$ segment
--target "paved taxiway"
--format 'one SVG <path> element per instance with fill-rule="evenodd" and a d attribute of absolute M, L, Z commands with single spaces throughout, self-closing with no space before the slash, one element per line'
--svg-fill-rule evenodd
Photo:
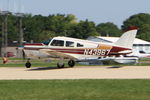
<path fill-rule="evenodd" d="M 0 70 L 0 80 L 8 80 L 25 79 L 150 79 L 150 66 L 129 66 L 119 67 L 115 67 L 103 66 L 105 67 L 99 66 L 101 67 L 93 66 L 94 67 L 90 66 L 90 67 L 83 66 L 81 67 L 68 68 L 58 69 L 54 67 L 36 68 L 27 69 L 22 67 L 1 67 Z"/>

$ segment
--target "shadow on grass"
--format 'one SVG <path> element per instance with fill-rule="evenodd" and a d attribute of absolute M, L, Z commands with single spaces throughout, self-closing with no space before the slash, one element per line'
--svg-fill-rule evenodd
<path fill-rule="evenodd" d="M 57 67 L 40 67 L 36 68 L 29 69 L 26 71 L 37 71 L 50 70 L 61 69 L 65 69 L 70 67 L 59 68 Z"/>

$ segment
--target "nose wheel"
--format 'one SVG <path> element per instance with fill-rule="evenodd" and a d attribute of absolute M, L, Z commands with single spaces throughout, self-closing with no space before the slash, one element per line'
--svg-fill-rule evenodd
<path fill-rule="evenodd" d="M 29 58 L 25 64 L 25 67 L 28 68 L 32 67 L 31 66 L 31 62 L 30 64 Z"/>

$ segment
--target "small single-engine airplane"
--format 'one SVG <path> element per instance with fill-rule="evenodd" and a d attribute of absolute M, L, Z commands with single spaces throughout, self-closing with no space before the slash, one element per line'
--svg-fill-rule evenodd
<path fill-rule="evenodd" d="M 67 58 L 68 59 L 69 59 L 68 63 L 69 67 L 73 67 L 75 64 L 75 62 L 84 61 L 88 61 L 91 59 L 97 59 L 101 57 L 111 56 L 115 56 L 126 55 L 132 53 L 132 48 L 133 42 L 137 33 L 137 28 L 135 27 L 131 27 L 130 30 L 126 31 L 120 38 L 118 41 L 112 44 L 106 44 L 94 42 L 86 40 L 72 38 L 66 37 L 55 37 L 46 42 L 42 43 L 33 43 L 25 44 L 23 49 L 25 54 L 27 57 L 28 58 L 32 58 L 36 57 L 39 58 L 45 57 L 60 58 L 59 62 L 57 63 L 57 67 L 62 68 L 64 67 L 64 64 L 63 59 Z M 28 68 L 32 67 L 31 66 L 31 64 L 29 60 L 28 60 L 25 65 Z"/>

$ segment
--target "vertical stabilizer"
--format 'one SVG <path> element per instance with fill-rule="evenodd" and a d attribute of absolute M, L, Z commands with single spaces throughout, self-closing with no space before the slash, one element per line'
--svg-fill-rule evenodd
<path fill-rule="evenodd" d="M 138 28 L 135 27 L 133 28 L 133 27 L 129 29 L 131 30 L 129 30 L 122 35 L 115 43 L 115 44 L 119 46 L 128 48 L 132 48 L 135 37 L 136 37 L 137 31 Z"/>

